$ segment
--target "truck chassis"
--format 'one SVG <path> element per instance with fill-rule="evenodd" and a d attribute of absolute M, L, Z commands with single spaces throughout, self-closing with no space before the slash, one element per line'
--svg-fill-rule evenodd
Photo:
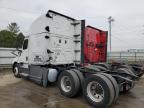
<path fill-rule="evenodd" d="M 24 77 L 32 80 L 45 87 L 47 87 L 48 83 L 55 82 L 59 83 L 58 84 L 58 88 L 59 88 L 62 95 L 72 98 L 82 93 L 89 104 L 95 107 L 100 108 L 104 108 L 109 106 L 117 100 L 120 91 L 121 92 L 127 92 L 131 90 L 134 86 L 136 81 L 139 77 L 133 74 L 131 70 L 127 68 L 123 67 L 121 67 L 117 69 L 112 71 L 107 69 L 103 66 L 100 64 L 99 66 L 98 64 L 94 65 L 79 66 L 75 66 L 72 64 L 60 66 L 57 66 L 54 68 L 55 66 L 45 65 L 47 66 L 34 66 L 30 67 L 30 70 L 35 72 L 36 75 L 37 73 L 37 79 L 35 76 L 35 78 L 31 76 L 25 76 L 21 71 L 17 63 L 13 66 L 13 70 L 15 77 Z M 49 76 L 48 76 L 51 69 L 54 69 L 53 71 L 53 75 Z"/>
<path fill-rule="evenodd" d="M 19 52 L 18 57 L 14 60 L 13 65 L 13 70 L 14 76 L 19 78 L 22 77 L 27 78 L 45 87 L 50 83 L 58 82 L 57 83 L 60 91 L 62 95 L 72 98 L 82 93 L 89 104 L 97 108 L 105 108 L 116 102 L 117 99 L 120 92 L 127 92 L 131 90 L 134 86 L 136 81 L 143 73 L 137 74 L 142 70 L 141 66 L 138 71 L 134 68 L 127 65 L 123 64 L 116 65 L 116 64 L 109 65 L 105 63 L 96 63 L 101 62 L 106 60 L 107 42 L 107 32 L 89 26 L 85 29 L 85 20 L 77 20 L 73 18 L 67 16 L 51 10 L 49 10 L 47 14 L 42 16 L 35 21 L 32 25 L 30 31 L 30 35 L 25 38 L 23 45 L 23 50 Z M 99 38 L 102 37 L 102 39 Z"/>

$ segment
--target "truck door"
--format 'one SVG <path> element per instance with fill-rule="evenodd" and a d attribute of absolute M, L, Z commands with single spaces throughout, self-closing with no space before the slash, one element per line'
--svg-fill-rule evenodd
<path fill-rule="evenodd" d="M 28 76 L 29 72 L 28 62 L 29 64 L 28 60 L 29 62 L 28 57 L 28 39 L 25 39 L 23 43 L 23 47 L 21 55 L 19 59 L 19 61 L 20 73 L 25 76 Z"/>

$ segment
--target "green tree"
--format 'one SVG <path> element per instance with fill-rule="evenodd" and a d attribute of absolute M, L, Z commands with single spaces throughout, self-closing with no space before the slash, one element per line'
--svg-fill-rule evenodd
<path fill-rule="evenodd" d="M 0 31 L 0 47 L 5 47 L 12 48 L 16 47 L 16 37 L 13 36 L 13 32 L 12 34 L 11 32 L 7 30 L 4 30 Z"/>
<path fill-rule="evenodd" d="M 17 23 L 13 22 L 14 23 L 10 23 L 7 27 L 8 31 L 9 31 L 16 35 L 17 34 L 20 32 L 19 25 L 18 27 Z"/>
<path fill-rule="evenodd" d="M 24 41 L 24 36 L 22 32 L 20 32 L 19 25 L 18 27 L 17 23 L 11 23 L 7 26 L 7 30 L 1 30 L 0 33 L 0 47 L 15 48 L 17 47 L 20 48 L 22 47 L 23 39 Z"/>

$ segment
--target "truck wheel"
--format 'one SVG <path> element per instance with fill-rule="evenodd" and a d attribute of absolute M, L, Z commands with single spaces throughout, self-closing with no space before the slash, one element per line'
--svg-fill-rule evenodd
<path fill-rule="evenodd" d="M 109 64 L 103 63 L 97 63 L 94 65 L 98 65 L 103 67 L 107 69 L 108 71 L 110 68 Z"/>
<path fill-rule="evenodd" d="M 119 95 L 120 90 L 119 92 L 119 87 L 117 82 L 110 74 L 104 73 L 100 73 L 103 75 L 107 77 L 111 82 L 114 88 L 115 92 L 114 101 L 112 102 L 116 102 L 117 99 Z"/>
<path fill-rule="evenodd" d="M 120 90 L 121 93 L 126 93 L 130 91 L 135 85 L 135 83 L 133 82 L 130 84 L 123 84 L 121 89 Z M 130 71 L 125 68 L 120 68 L 116 71 L 121 72 L 126 72 L 124 73 L 132 74 Z M 128 77 L 126 77 L 130 79 L 132 78 Z"/>
<path fill-rule="evenodd" d="M 104 75 L 96 74 L 94 75 L 92 75 L 86 78 L 84 82 L 83 91 L 83 93 L 85 97 L 89 104 L 97 108 L 105 108 L 109 106 L 113 101 L 114 97 L 114 89 L 112 84 Z"/>
<path fill-rule="evenodd" d="M 135 76 L 136 75 L 131 69 L 125 68 L 124 69 L 128 71 L 128 73 Z"/>
<path fill-rule="evenodd" d="M 94 65 L 94 67 L 100 69 L 102 71 L 107 71 L 108 69 L 102 66 L 98 65 Z"/>
<path fill-rule="evenodd" d="M 137 75 L 140 79 L 144 74 L 143 72 L 142 72 Z"/>
<path fill-rule="evenodd" d="M 13 72 L 15 77 L 20 78 L 20 76 L 19 69 L 17 64 L 14 64 L 13 68 Z"/>
<path fill-rule="evenodd" d="M 77 75 L 80 81 L 80 82 L 81 88 L 84 81 L 84 76 L 83 75 L 79 70 L 75 69 L 71 69 L 71 71 L 74 71 Z"/>
<path fill-rule="evenodd" d="M 80 83 L 80 87 L 78 93 L 82 93 L 82 87 L 84 80 L 84 76 L 83 75 L 79 70 L 75 69 L 71 69 L 71 71 L 75 72 L 77 75 L 79 79 Z"/>
<path fill-rule="evenodd" d="M 70 70 L 66 70 L 62 72 L 61 72 L 58 78 L 58 86 L 60 90 L 61 94 L 67 97 L 73 97 L 77 95 L 80 88 L 80 81 L 77 74 L 74 72 Z"/>
<path fill-rule="evenodd" d="M 118 68 L 124 68 L 130 70 L 128 71 L 132 71 L 130 73 L 133 75 L 137 75 L 134 69 L 130 66 L 126 65 L 123 65 Z"/>
<path fill-rule="evenodd" d="M 115 94 L 115 92 L 114 87 L 111 81 L 105 76 L 101 74 L 97 74 L 97 75 L 102 77 L 104 80 L 105 78 L 105 80 L 108 84 L 109 85 L 111 94 L 110 99 L 108 106 L 112 104 L 114 100 Z"/>

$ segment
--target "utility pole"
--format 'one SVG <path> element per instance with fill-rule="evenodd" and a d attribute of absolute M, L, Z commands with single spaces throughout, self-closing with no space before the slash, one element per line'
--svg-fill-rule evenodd
<path fill-rule="evenodd" d="M 110 16 L 108 17 L 109 29 L 109 40 L 110 50 L 110 54 L 111 52 L 111 23 L 115 20 Z"/>

